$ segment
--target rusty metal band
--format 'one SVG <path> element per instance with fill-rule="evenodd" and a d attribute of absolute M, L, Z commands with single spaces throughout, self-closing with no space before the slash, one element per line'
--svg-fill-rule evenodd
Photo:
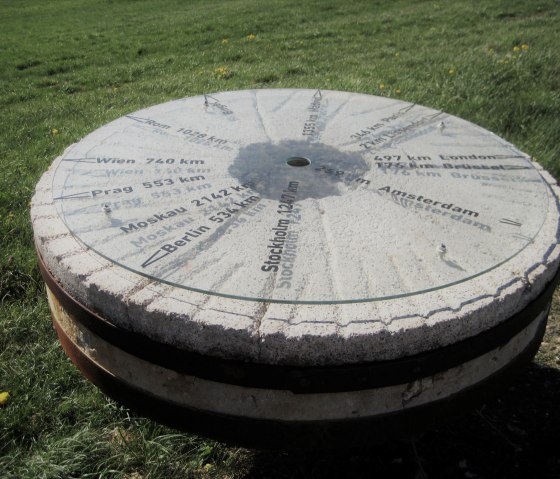
<path fill-rule="evenodd" d="M 269 420 L 227 415 L 184 406 L 170 401 L 134 386 L 104 369 L 94 362 L 75 345 L 58 324 L 54 321 L 59 338 L 66 353 L 87 378 L 109 396 L 140 413 L 166 425 L 241 446 L 249 447 L 291 450 L 345 448 L 375 444 L 389 440 L 411 438 L 436 427 L 492 398 L 505 384 L 509 383 L 521 368 L 525 367 L 537 352 L 546 328 L 546 323 L 542 322 L 535 336 L 523 351 L 503 368 L 487 378 L 449 397 L 420 406 L 404 409 L 397 412 L 373 416 L 338 420 L 292 421 Z"/>
<path fill-rule="evenodd" d="M 560 277 L 559 271 L 541 294 L 521 311 L 489 330 L 451 345 L 400 359 L 336 366 L 312 366 L 306 367 L 264 364 L 219 358 L 179 349 L 150 339 L 143 335 L 118 327 L 71 297 L 49 272 L 39 252 L 37 252 L 41 272 L 45 282 L 67 313 L 75 320 L 112 345 L 141 359 L 171 370 L 213 381 L 240 386 L 278 390 L 289 390 L 295 393 L 323 393 L 357 391 L 403 384 L 442 372 L 476 358 L 503 345 L 533 322 L 541 312 L 548 311 L 553 292 Z"/>

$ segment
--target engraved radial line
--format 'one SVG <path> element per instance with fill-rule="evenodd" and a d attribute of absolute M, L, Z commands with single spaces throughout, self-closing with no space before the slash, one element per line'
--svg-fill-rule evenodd
<path fill-rule="evenodd" d="M 327 115 L 327 119 L 328 121 L 332 121 L 339 115 L 343 108 L 344 108 L 349 104 L 350 100 L 348 97 L 344 102 L 343 102 L 331 113 Z"/>
<path fill-rule="evenodd" d="M 321 122 L 317 123 L 317 131 L 319 135 L 317 139 L 324 141 L 325 137 L 325 134 L 334 118 L 339 115 L 343 108 L 349 103 L 350 99 L 348 98 L 340 104 L 332 113 L 325 115 L 325 120 L 324 127 Z M 323 94 L 321 98 L 329 100 L 327 94 Z"/>
<path fill-rule="evenodd" d="M 212 266 L 221 264 L 223 259 L 229 255 L 229 251 L 225 251 L 213 259 L 205 260 L 204 264 L 196 268 L 189 269 L 188 276 L 194 276 L 200 274 L 201 272 L 208 271 Z"/>
<path fill-rule="evenodd" d="M 254 110 L 256 114 L 262 129 L 264 133 L 268 140 L 272 142 L 273 141 L 267 130 L 264 120 L 260 112 L 258 104 L 257 92 L 254 91 L 252 92 L 253 96 L 253 102 Z"/>
<path fill-rule="evenodd" d="M 67 209 L 66 212 L 67 216 L 71 217 L 72 216 L 80 214 L 95 214 L 99 213 L 100 207 L 96 204 L 89 204 L 85 206 L 74 207 L 74 209 Z M 80 231 L 77 227 L 74 232 L 78 232 Z"/>
<path fill-rule="evenodd" d="M 128 117 L 129 116 L 125 117 L 136 121 L 127 125 L 125 125 L 122 131 L 117 132 L 113 135 L 108 136 L 101 144 L 105 143 L 105 141 L 113 136 L 117 136 L 118 139 L 120 134 L 124 134 L 129 130 L 136 131 L 140 130 L 142 133 L 150 133 L 155 135 L 159 138 L 166 137 L 184 141 L 182 136 L 168 131 L 167 129 L 161 129 L 161 131 L 155 127 L 149 124 L 140 122 L 134 118 Z M 174 128 L 177 126 L 168 125 Z M 154 133 L 154 130 L 158 131 L 158 133 Z"/>
<path fill-rule="evenodd" d="M 296 96 L 298 92 L 296 91 L 294 91 L 294 92 L 287 96 L 286 99 L 281 102 L 273 109 L 270 111 L 276 113 L 288 103 L 289 103 L 291 99 L 292 99 Z"/>
<path fill-rule="evenodd" d="M 326 116 L 325 122 L 325 126 L 322 132 L 322 138 L 324 138 L 328 131 L 332 123 L 335 123 L 335 119 L 339 116 L 344 107 L 346 107 L 350 101 L 350 98 L 347 98 L 344 102 L 339 105 L 334 111 Z M 336 143 L 332 145 L 337 147 L 341 145 Z"/>
<path fill-rule="evenodd" d="M 62 161 L 66 162 L 70 162 L 87 163 L 97 163 L 97 159 L 95 158 L 63 158 Z"/>
<path fill-rule="evenodd" d="M 326 240 L 325 247 L 326 245 L 325 255 L 327 262 L 327 276 L 331 285 L 334 290 L 336 300 L 340 298 L 340 286 L 337 280 L 338 276 L 338 260 L 331 250 L 332 240 L 332 234 L 331 229 L 327 222 L 326 215 L 329 213 L 325 212 L 325 214 L 320 215 L 321 221 L 320 223 Z M 316 200 L 313 201 L 316 211 L 320 210 L 319 202 Z"/>
<path fill-rule="evenodd" d="M 400 286 L 403 293 L 407 293 L 411 290 L 409 290 L 408 282 L 405 275 L 401 271 L 400 265 L 393 254 L 387 254 L 387 258 L 390 264 L 393 269 L 394 273 L 392 275 L 389 271 L 385 272 L 390 276 L 398 278 L 398 282 Z"/>
<path fill-rule="evenodd" d="M 437 121 L 441 121 L 440 115 L 446 115 L 442 112 L 439 113 L 432 115 L 427 123 L 413 127 L 408 131 L 399 134 L 392 138 L 388 141 L 381 144 L 377 147 L 376 146 L 377 150 L 382 150 L 394 148 L 402 143 L 412 139 L 427 135 L 433 131 L 418 131 L 419 129 L 424 128 L 430 126 L 435 127 L 434 123 Z M 386 130 L 385 134 L 392 133 L 390 129 L 388 132 Z M 383 134 L 382 130 L 379 134 Z"/>
<path fill-rule="evenodd" d="M 374 110 L 373 109 L 361 112 L 360 112 L 354 116 L 355 119 L 366 116 L 366 118 L 369 118 L 371 114 L 375 113 L 379 114 L 382 110 L 392 109 L 396 105 L 392 103 L 388 105 Z M 365 137 L 349 141 L 336 145 L 340 147 L 355 145 L 368 139 L 369 135 Z M 412 104 L 407 107 L 400 109 L 396 112 L 392 114 L 394 115 L 398 114 L 403 115 L 409 112 L 416 104 Z M 384 128 L 386 129 L 391 126 L 392 122 L 386 123 Z M 381 134 L 381 130 L 380 132 L 372 132 L 371 135 L 374 136 Z M 381 122 L 381 117 L 371 121 Z M 368 125 L 364 125 L 364 127 Z"/>
<path fill-rule="evenodd" d="M 231 280 L 234 275 L 238 273 L 242 270 L 243 262 L 237 262 L 229 267 L 229 268 L 223 271 L 221 275 L 217 277 L 210 287 L 211 290 L 217 290 L 224 284 Z"/>
<path fill-rule="evenodd" d="M 213 282 L 205 286 L 203 289 L 207 289 L 211 291 L 216 291 L 220 289 L 220 287 L 229 281 L 235 281 L 234 276 L 243 271 L 242 267 L 244 266 L 244 262 L 236 262 L 236 263 L 227 267 L 227 269 L 223 270 L 221 275 L 216 275 Z M 207 271 L 212 264 L 219 265 L 223 264 L 223 259 L 227 257 L 229 253 L 225 251 L 218 259 L 210 261 L 204 265 L 204 270 Z M 196 285 L 190 285 L 183 283 L 185 287 L 196 287 Z M 200 273 L 200 267 L 197 272 L 193 270 L 193 273 Z M 193 275 L 189 274 L 190 278 Z"/>
<path fill-rule="evenodd" d="M 87 198 L 91 198 L 90 192 L 86 190 L 86 192 L 75 193 L 57 197 L 54 197 L 53 200 L 68 199 Z"/>

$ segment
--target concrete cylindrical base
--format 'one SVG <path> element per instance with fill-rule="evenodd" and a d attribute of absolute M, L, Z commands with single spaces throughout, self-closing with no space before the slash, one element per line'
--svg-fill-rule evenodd
<path fill-rule="evenodd" d="M 264 364 L 254 369 L 248 364 L 215 364 L 198 376 L 187 367 L 170 367 L 153 358 L 161 358 L 166 347 L 170 356 L 175 358 L 182 353 L 164 345 L 150 342 L 112 325 L 75 301 L 57 285 L 43 265 L 42 270 L 48 285 L 47 292 L 54 325 L 64 350 L 85 376 L 111 396 L 152 417 L 170 425 L 246 446 L 286 448 L 316 448 L 347 447 L 413 436 L 444 421 L 450 415 L 456 414 L 476 405 L 498 387 L 518 368 L 527 364 L 538 350 L 544 333 L 555 283 L 551 283 L 533 303 L 499 327 L 461 343 L 406 359 L 340 367 L 310 368 L 279 368 Z M 328 384 L 328 378 L 335 380 L 340 377 L 353 378 L 356 389 L 344 390 L 344 382 Z M 277 388 L 271 389 L 262 386 L 262 375 Z M 214 358 L 196 358 L 211 364 Z M 103 337 L 103 331 L 109 329 L 108 339 Z M 220 371 L 220 367 L 231 371 Z"/>

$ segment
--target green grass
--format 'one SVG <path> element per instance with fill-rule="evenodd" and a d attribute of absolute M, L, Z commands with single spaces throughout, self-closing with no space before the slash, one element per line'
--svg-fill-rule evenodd
<path fill-rule="evenodd" d="M 538 159 L 556 178 L 560 177 L 560 28 L 560 9 L 556 0 L 462 1 L 319 1 L 281 0 L 269 3 L 254 0 L 158 1 L 94 0 L 0 1 L 0 391 L 10 391 L 10 401 L 0 409 L 0 476 L 11 478 L 121 477 L 131 479 L 166 477 L 367 477 L 390 470 L 398 477 L 410 477 L 404 448 L 398 445 L 372 450 L 324 454 L 268 453 L 236 449 L 154 424 L 113 403 L 88 383 L 67 360 L 50 325 L 44 291 L 34 255 L 28 207 L 34 186 L 53 159 L 71 144 L 99 126 L 139 108 L 182 97 L 225 90 L 286 87 L 344 90 L 394 97 L 443 110 L 488 128 Z M 508 392 L 464 420 L 418 439 L 417 451 L 429 477 L 557 477 L 560 455 L 551 445 L 560 426 L 557 405 L 560 399 L 559 306 L 556 298 L 547 337 L 535 363 Z"/>

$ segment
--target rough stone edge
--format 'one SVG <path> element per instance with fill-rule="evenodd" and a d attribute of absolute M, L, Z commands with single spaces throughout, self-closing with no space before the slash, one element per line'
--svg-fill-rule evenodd
<path fill-rule="evenodd" d="M 395 358 L 413 354 L 450 344 L 488 329 L 516 313 L 534 299 L 558 269 L 560 250 L 558 246 L 558 197 L 560 193 L 556 180 L 539 166 L 535 165 L 549 186 L 551 205 L 556 204 L 549 212 L 539 239 L 516 256 L 513 260 L 486 274 L 455 286 L 398 300 L 334 305 L 291 305 L 242 301 L 207 295 L 156 283 L 142 276 L 120 268 L 91 251 L 73 237 L 58 215 L 50 194 L 53 173 L 63 156 L 57 158 L 38 183 L 32 202 L 31 213 L 37 247 L 51 272 L 72 296 L 121 327 L 141 333 L 153 339 L 182 348 L 220 357 L 280 364 L 309 365 L 351 363 Z M 502 285 L 496 289 L 488 288 L 488 283 Z M 542 259 L 535 263 L 536 252 Z M 434 309 L 431 304 L 445 305 Z"/>

